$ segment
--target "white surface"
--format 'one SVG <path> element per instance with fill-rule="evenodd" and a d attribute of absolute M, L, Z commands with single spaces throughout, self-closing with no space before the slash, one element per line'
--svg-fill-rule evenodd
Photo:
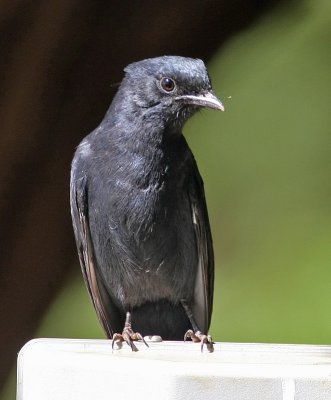
<path fill-rule="evenodd" d="M 200 345 L 189 342 L 171 342 L 149 343 L 149 348 L 138 342 L 139 352 L 133 353 L 125 343 L 122 349 L 112 351 L 111 342 L 106 340 L 39 339 L 28 342 L 18 355 L 18 379 L 17 400 L 106 400 L 114 399 L 155 400 L 172 399 L 207 400 L 211 399 L 230 400 L 331 400 L 331 346 L 216 343 L 214 353 L 200 352 Z"/>

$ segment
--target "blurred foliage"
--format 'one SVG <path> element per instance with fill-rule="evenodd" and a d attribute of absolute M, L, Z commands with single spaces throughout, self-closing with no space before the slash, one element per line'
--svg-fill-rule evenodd
<path fill-rule="evenodd" d="M 195 155 L 204 179 L 216 254 L 216 277 L 214 311 L 211 332 L 215 340 L 226 341 L 304 343 L 331 343 L 331 244 L 331 182 L 330 178 L 331 144 L 330 82 L 331 60 L 331 3 L 326 0 L 290 1 L 276 8 L 258 22 L 229 41 L 210 62 L 209 69 L 215 91 L 224 102 L 226 112 L 201 111 L 185 127 L 185 133 Z M 50 309 L 35 337 L 62 337 L 97 338 L 104 337 L 91 304 L 81 276 L 77 274 L 70 279 Z M 12 388 L 8 385 L 3 398 L 11 399 Z"/>
<path fill-rule="evenodd" d="M 210 112 L 190 122 L 186 130 L 204 177 L 216 250 L 217 274 L 212 332 L 217 340 L 234 341 L 308 343 L 331 343 L 331 200 L 331 183 L 330 86 L 331 55 L 329 48 L 331 40 L 331 3 L 326 1 L 304 1 L 284 5 L 227 44 L 209 64 L 215 90 L 225 102 L 226 112 L 222 115 Z"/>

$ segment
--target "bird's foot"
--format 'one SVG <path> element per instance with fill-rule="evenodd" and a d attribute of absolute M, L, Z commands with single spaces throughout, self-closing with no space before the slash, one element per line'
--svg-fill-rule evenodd
<path fill-rule="evenodd" d="M 193 330 L 188 330 L 185 335 L 184 338 L 184 342 L 185 340 L 190 339 L 194 342 L 201 342 L 201 353 L 203 350 L 204 344 L 209 352 L 213 352 L 214 350 L 214 345 L 213 347 L 214 341 L 213 343 L 212 338 L 210 335 L 206 335 L 204 334 L 199 331 L 194 332 Z"/>
<path fill-rule="evenodd" d="M 138 332 L 134 332 L 132 328 L 131 321 L 131 312 L 127 311 L 126 316 L 124 328 L 122 334 L 116 333 L 113 336 L 112 344 L 112 348 L 114 349 L 114 345 L 116 342 L 118 348 L 121 348 L 121 344 L 125 341 L 131 348 L 134 352 L 138 351 L 137 347 L 135 346 L 134 341 L 138 341 L 140 340 L 148 347 L 149 347 L 142 335 Z"/>
<path fill-rule="evenodd" d="M 123 330 L 122 334 L 116 333 L 113 335 L 112 346 L 113 350 L 114 348 L 114 344 L 117 343 L 117 345 L 121 344 L 125 341 L 131 348 L 131 350 L 135 352 L 139 350 L 137 348 L 133 341 L 137 341 L 141 340 L 147 347 L 149 347 L 142 335 L 138 332 L 134 332 L 131 327 L 132 326 L 125 326 Z"/>

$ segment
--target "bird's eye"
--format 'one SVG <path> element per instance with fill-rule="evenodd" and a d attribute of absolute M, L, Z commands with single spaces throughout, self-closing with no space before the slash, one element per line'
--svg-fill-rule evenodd
<path fill-rule="evenodd" d="M 175 88 L 176 85 L 174 80 L 170 78 L 166 77 L 163 77 L 160 82 L 161 88 L 166 92 L 172 92 Z"/>

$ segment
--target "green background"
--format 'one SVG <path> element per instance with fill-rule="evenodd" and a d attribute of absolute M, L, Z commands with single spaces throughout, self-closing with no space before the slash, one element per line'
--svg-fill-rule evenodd
<path fill-rule="evenodd" d="M 214 340 L 222 341 L 304 343 L 331 343 L 331 178 L 331 111 L 330 107 L 331 53 L 331 2 L 327 0 L 290 1 L 273 9 L 254 24 L 227 42 L 213 58 L 208 65 L 214 89 L 225 105 L 226 112 L 203 111 L 193 117 L 185 127 L 185 134 L 195 155 L 204 181 L 213 233 L 216 261 L 216 276 L 214 310 L 211 329 Z M 81 277 L 78 273 L 70 278 L 45 317 L 35 337 L 104 338 Z M 3 399 L 14 398 L 14 373 L 3 394 Z"/>

